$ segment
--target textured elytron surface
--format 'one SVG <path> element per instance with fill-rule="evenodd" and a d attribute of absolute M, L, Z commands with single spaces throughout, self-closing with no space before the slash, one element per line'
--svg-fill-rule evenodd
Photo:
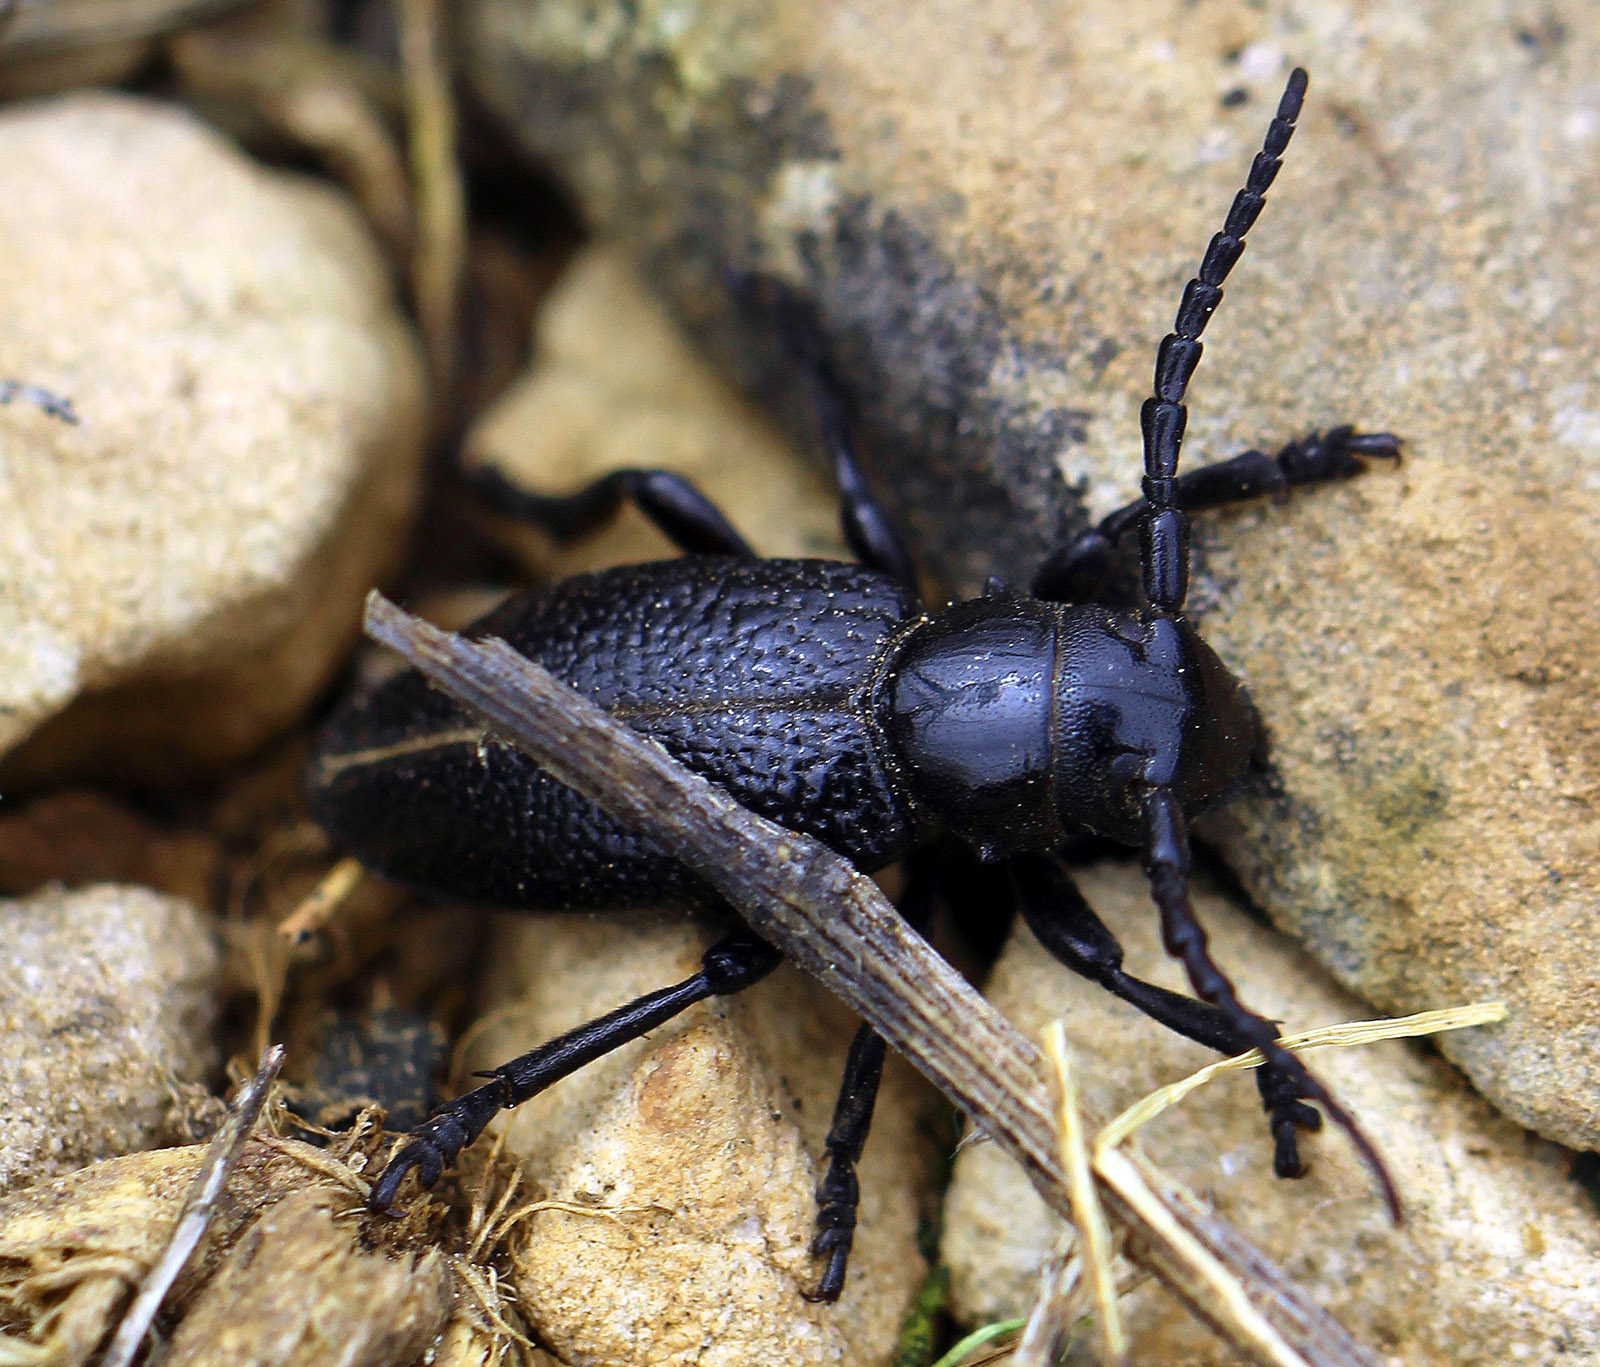
<path fill-rule="evenodd" d="M 875 664 L 920 608 L 913 596 L 891 579 L 841 562 L 694 558 L 620 568 L 568 580 L 538 594 L 513 599 L 474 625 L 469 635 L 497 635 L 591 697 L 765 817 L 816 836 L 869 870 L 897 858 L 915 839 L 912 823 L 881 767 L 867 711 Z M 368 866 L 427 892 L 499 905 L 550 908 L 607 907 L 702 900 L 705 889 L 660 849 L 620 826 L 506 745 L 483 743 L 466 715 L 408 670 L 335 716 L 313 761 L 310 800 L 315 817 Z"/>

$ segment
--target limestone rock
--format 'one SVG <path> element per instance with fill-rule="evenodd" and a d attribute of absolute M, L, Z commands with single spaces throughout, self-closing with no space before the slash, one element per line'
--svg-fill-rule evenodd
<path fill-rule="evenodd" d="M 0 1022 L 6 1042 L 0 1065 L 0 1191 L 29 1183 L 95 1159 L 148 1147 L 162 1139 L 177 1083 L 203 1081 L 218 1062 L 213 1030 L 220 990 L 218 949 L 206 920 L 188 903 L 137 887 L 100 885 L 71 892 L 48 888 L 26 899 L 4 902 L 0 915 Z"/>
<path fill-rule="evenodd" d="M 1399 1367 L 1488 1367 L 1509 1362 L 1600 1363 L 1600 1295 L 1591 1272 L 1600 1248 L 1600 1217 L 1569 1170 L 1571 1155 L 1514 1127 L 1468 1089 L 1456 1071 L 1419 1045 L 1388 1043 L 1359 1049 L 1319 1050 L 1308 1061 L 1364 1128 L 1390 1166 L 1406 1209 L 1405 1227 L 1393 1229 L 1365 1171 L 1340 1132 L 1331 1128 L 1301 1141 L 1312 1172 L 1297 1183 L 1273 1178 L 1271 1145 L 1253 1081 L 1240 1073 L 1217 1080 L 1141 1131 L 1137 1143 L 1283 1267 L 1383 1362 Z M 1054 1017 L 1064 1021 L 1085 1103 L 1108 1115 L 1212 1060 L 1203 1048 L 1169 1034 L 1060 966 L 1019 925 L 991 979 L 988 994 L 1020 1028 L 1034 1035 Z M 945 1248 L 957 1316 L 974 1323 L 1025 1312 L 1037 1287 L 1037 1266 L 1062 1231 L 1015 1166 L 989 1144 L 963 1150 L 947 1200 Z M 1333 986 L 1303 953 L 1214 894 L 1196 899 L 1217 961 L 1232 975 L 1245 1001 L 1291 1030 L 1363 1017 L 1363 1004 Z M 1085 894 L 1127 947 L 1129 971 L 1182 991 L 1184 975 L 1160 948 L 1158 922 L 1137 869 L 1101 865 L 1078 878 Z M 1223 1365 L 1235 1358 L 1151 1284 L 1126 1297 L 1136 1361 Z"/>
<path fill-rule="evenodd" d="M 514 483 L 542 494 L 567 494 L 614 468 L 648 466 L 673 470 L 694 480 L 760 552 L 775 556 L 839 556 L 842 552 L 836 496 L 822 477 L 748 400 L 742 397 L 695 350 L 658 303 L 648 296 L 627 259 L 615 249 L 602 245 L 585 248 L 568 267 L 537 314 L 533 363 L 524 379 L 493 405 L 468 436 L 467 462 L 491 466 Z M 522 529 L 516 544 L 540 570 L 558 577 L 611 564 L 671 557 L 681 553 L 635 510 L 628 509 L 605 530 L 559 550 L 547 538 Z"/>
<path fill-rule="evenodd" d="M 1221 656 L 1244 675 L 1267 720 L 1276 758 L 1266 780 L 1211 828 L 1257 900 L 1353 988 L 1388 1011 L 1496 995 L 1513 1008 L 1507 1024 L 1441 1044 L 1498 1106 L 1543 1134 L 1579 1148 L 1600 1145 L 1600 1043 L 1593 1029 L 1600 855 L 1600 599 L 1590 590 L 1600 547 L 1600 315 L 1589 305 L 1600 244 L 1600 108 L 1593 86 L 1600 36 L 1585 5 L 1562 0 L 1521 24 L 1481 8 L 1420 0 L 1375 7 L 1225 0 L 1196 15 L 1177 0 L 1108 6 L 825 3 L 807 6 L 712 0 L 671 7 L 475 0 L 468 11 L 469 67 L 478 89 L 514 122 L 526 146 L 564 169 L 590 215 L 639 254 L 649 277 L 743 380 L 795 411 L 769 323 L 729 298 L 723 282 L 753 269 L 779 273 L 813 304 L 860 415 L 875 479 L 927 565 L 965 590 L 993 570 L 1024 582 L 1065 513 L 1102 515 L 1138 490 L 1137 420 L 1156 341 L 1261 136 L 1291 61 L 1311 69 L 1312 91 L 1286 165 L 1213 325 L 1193 389 L 1186 459 L 1192 464 L 1344 421 L 1405 437 L 1406 466 L 1267 507 L 1201 516 L 1194 605 Z"/>
<path fill-rule="evenodd" d="M 84 422 L 72 428 L 19 404 L 0 410 L 0 751 L 27 744 L 7 760 L 6 785 L 74 771 L 169 782 L 186 768 L 236 758 L 294 720 L 325 686 L 356 632 L 361 594 L 395 557 L 416 493 L 423 420 L 420 364 L 379 255 L 354 210 L 330 188 L 258 167 L 181 110 L 99 93 L 6 110 L 0 119 L 0 295 L 5 301 L 0 372 L 69 396 Z"/>
<path fill-rule="evenodd" d="M 917 1125 L 929 1094 L 904 1066 L 890 1063 L 861 1167 L 862 1219 L 843 1299 L 833 1308 L 804 1302 L 820 1271 L 809 1255 L 822 1147 L 854 1023 L 817 984 L 782 968 L 737 998 L 704 1002 L 652 1034 L 583 1069 L 511 1114 L 504 1134 L 508 1152 L 520 1155 L 536 1196 L 551 1203 L 526 1217 L 512 1275 L 520 1310 L 558 1359 L 601 1367 L 726 1367 L 760 1361 L 865 1366 L 889 1361 L 901 1318 L 926 1270 L 915 1241 L 920 1205 L 927 1188 L 927 1144 Z M 575 1025 L 694 972 L 711 934 L 681 918 L 631 914 L 505 918 L 498 929 L 482 1033 L 473 1037 L 467 1067 L 491 1067 Z"/>

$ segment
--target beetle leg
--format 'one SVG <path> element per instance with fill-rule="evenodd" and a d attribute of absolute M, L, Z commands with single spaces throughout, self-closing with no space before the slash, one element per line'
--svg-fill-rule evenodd
<path fill-rule="evenodd" d="M 1060 963 L 1094 982 L 1165 1027 L 1229 1057 L 1254 1047 L 1220 1008 L 1128 975 L 1123 969 L 1123 948 L 1056 860 L 1038 855 L 1017 855 L 1005 863 L 1024 919 L 1042 946 Z M 1254 1072 L 1276 1141 L 1275 1170 L 1281 1175 L 1299 1175 L 1303 1170 L 1298 1153 L 1296 1130 L 1320 1128 L 1321 1115 L 1303 1101 L 1295 1080 L 1266 1065 Z"/>
<path fill-rule="evenodd" d="M 857 460 L 846 401 L 837 380 L 819 361 L 814 368 L 813 384 L 819 432 L 834 473 L 841 500 L 841 526 L 847 542 L 860 563 L 888 575 L 913 588 L 917 587 L 912 561 L 886 513 L 871 494 Z"/>
<path fill-rule="evenodd" d="M 1177 478 L 1177 505 L 1186 513 L 1264 497 L 1300 485 L 1313 485 L 1351 478 L 1363 471 L 1369 459 L 1399 459 L 1401 439 L 1389 433 L 1357 433 L 1351 426 L 1341 426 L 1287 443 L 1274 457 L 1255 449 L 1187 472 Z M 1087 602 L 1095 600 L 1112 570 L 1115 543 L 1143 517 L 1150 507 L 1143 497 L 1111 513 L 1098 524 L 1056 549 L 1042 564 L 1031 586 L 1034 596 L 1052 601 Z"/>
<path fill-rule="evenodd" d="M 781 960 L 780 952 L 746 929 L 723 938 L 705 951 L 701 969 L 683 982 L 644 996 L 604 1016 L 575 1029 L 483 1075 L 492 1080 L 441 1107 L 427 1122 L 410 1132 L 409 1141 L 389 1163 L 373 1187 L 367 1204 L 373 1212 L 389 1209 L 406 1174 L 415 1168 L 421 1186 L 430 1187 L 464 1147 L 474 1141 L 498 1111 L 516 1106 L 586 1064 L 639 1037 L 707 997 L 737 993 L 769 974 Z"/>
<path fill-rule="evenodd" d="M 829 1166 L 817 1190 L 818 1210 L 812 1255 L 827 1260 L 816 1291 L 801 1294 L 812 1303 L 835 1303 L 842 1293 L 855 1230 L 860 1195 L 856 1169 L 871 1127 L 887 1044 L 871 1026 L 863 1023 L 853 1037 L 825 1146 Z M 931 919 L 935 875 L 932 867 L 922 855 L 916 853 L 907 859 L 908 877 L 897 906 L 911 927 L 921 933 Z"/>
<path fill-rule="evenodd" d="M 841 525 L 847 544 L 861 563 L 916 589 L 913 563 L 890 519 L 869 491 L 855 455 L 850 408 L 844 388 L 827 356 L 829 345 L 822 321 L 813 305 L 782 280 L 772 275 L 730 271 L 725 279 L 735 299 L 775 326 L 790 359 L 809 379 L 819 438 L 833 470 L 841 501 Z"/>
<path fill-rule="evenodd" d="M 1196 995 L 1221 1011 L 1247 1043 L 1261 1051 L 1266 1065 L 1292 1084 L 1298 1095 L 1318 1102 L 1346 1132 L 1380 1185 L 1396 1224 L 1402 1219 L 1399 1198 L 1384 1163 L 1352 1117 L 1304 1065 L 1279 1044 L 1276 1026 L 1242 1006 L 1232 984 L 1210 957 L 1205 932 L 1193 910 L 1189 894 L 1190 860 L 1186 824 L 1176 798 L 1165 788 L 1152 788 L 1145 802 L 1144 866 L 1161 921 L 1166 951 L 1183 964 Z M 1286 1176 L 1298 1175 L 1298 1159 L 1293 1157 L 1293 1125 L 1274 1116 L 1274 1131 L 1278 1142 L 1277 1171 Z M 1296 1168 L 1284 1171 L 1291 1159 Z"/>
<path fill-rule="evenodd" d="M 611 471 L 573 494 L 557 496 L 536 494 L 512 482 L 492 466 L 460 470 L 460 478 L 498 513 L 536 523 L 562 542 L 576 539 L 595 530 L 611 518 L 625 501 L 630 501 L 678 548 L 688 554 L 727 555 L 754 558 L 755 552 L 719 509 L 688 478 L 669 470 L 628 468 Z"/>
<path fill-rule="evenodd" d="M 1011 879 L 1021 914 L 1042 947 L 1063 965 L 1093 981 L 1173 1031 L 1224 1054 L 1237 1054 L 1252 1047 L 1218 1008 L 1136 978 L 1122 971 L 1124 948 L 1091 907 L 1073 881 L 1055 860 L 1040 855 L 1014 855 L 1004 866 Z"/>
<path fill-rule="evenodd" d="M 871 1026 L 863 1023 L 853 1037 L 825 1149 L 831 1161 L 818 1190 L 817 1232 L 811 1248 L 814 1256 L 828 1259 L 816 1291 L 801 1293 L 807 1301 L 835 1303 L 842 1292 L 855 1229 L 860 1196 L 856 1168 L 869 1133 L 886 1052 L 885 1040 Z"/>

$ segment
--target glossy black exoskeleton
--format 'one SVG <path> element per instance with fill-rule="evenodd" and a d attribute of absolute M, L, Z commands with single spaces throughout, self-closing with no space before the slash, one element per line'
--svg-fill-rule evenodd
<path fill-rule="evenodd" d="M 563 534 L 579 534 L 630 498 L 689 553 L 684 559 L 590 574 L 506 603 L 468 633 L 505 639 L 769 819 L 816 836 L 868 872 L 910 856 L 902 907 L 915 923 L 928 903 L 935 863 L 921 854 L 939 837 L 957 837 L 978 856 L 958 882 L 991 915 L 1016 906 L 1055 957 L 1170 1027 L 1228 1054 L 1259 1046 L 1268 1058 L 1258 1077 L 1282 1176 L 1300 1174 L 1296 1129 L 1317 1127 L 1316 1100 L 1348 1129 L 1394 1198 L 1372 1149 L 1325 1090 L 1278 1042 L 1275 1026 L 1246 1009 L 1212 959 L 1189 901 L 1188 821 L 1242 779 L 1258 746 L 1255 716 L 1243 689 L 1182 615 L 1189 568 L 1187 512 L 1356 474 L 1366 458 L 1398 455 L 1395 437 L 1340 429 L 1177 476 L 1186 386 L 1201 354 L 1200 336 L 1280 164 L 1304 95 L 1305 73 L 1296 70 L 1222 232 L 1214 237 L 1157 357 L 1154 395 L 1143 405 L 1144 496 L 1055 552 L 1023 595 L 993 584 L 984 597 L 929 613 L 914 589 L 909 561 L 855 466 L 836 386 L 818 385 L 820 423 L 840 482 L 846 536 L 863 563 L 759 560 L 715 508 L 681 478 L 661 471 L 621 470 L 568 498 L 539 498 L 480 477 L 481 491 Z M 533 909 L 711 902 L 715 896 L 670 856 L 552 780 L 408 671 L 347 706 L 333 721 L 309 769 L 311 810 L 336 839 L 381 873 L 438 896 Z M 741 991 L 776 966 L 778 953 L 745 930 L 713 945 L 698 973 L 513 1061 L 419 1127 L 373 1188 L 373 1208 L 387 1208 L 408 1170 L 429 1185 L 494 1114 L 709 995 Z M 1199 1002 L 1123 973 L 1121 946 L 1081 898 L 1055 852 L 1084 832 L 1140 847 L 1168 950 L 1183 962 Z M 842 1289 L 857 1207 L 854 1167 L 867 1133 L 883 1055 L 883 1041 L 865 1025 L 855 1038 L 827 1147 L 815 1252 L 826 1260 L 817 1297 L 834 1300 Z M 1097 604 L 1120 535 L 1140 530 L 1143 606 Z"/>

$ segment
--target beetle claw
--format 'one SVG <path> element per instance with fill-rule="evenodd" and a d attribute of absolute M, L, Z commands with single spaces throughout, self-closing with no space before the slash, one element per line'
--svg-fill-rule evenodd
<path fill-rule="evenodd" d="M 376 1213 L 399 1214 L 392 1209 L 396 1195 L 407 1173 L 416 1169 L 419 1187 L 430 1188 L 442 1173 L 446 1157 L 433 1142 L 423 1137 L 415 1137 L 387 1165 L 372 1189 L 367 1204 L 369 1211 Z"/>

